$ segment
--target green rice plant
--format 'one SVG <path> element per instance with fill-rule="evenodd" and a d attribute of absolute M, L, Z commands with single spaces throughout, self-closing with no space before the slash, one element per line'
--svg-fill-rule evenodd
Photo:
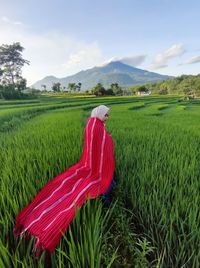
<path fill-rule="evenodd" d="M 128 109 L 130 110 L 137 110 L 143 108 L 145 108 L 145 103 L 140 102 L 138 103 L 137 103 L 133 106 Z"/>
<path fill-rule="evenodd" d="M 135 248 L 136 254 L 136 261 L 135 268 L 148 268 L 149 266 L 149 264 L 147 260 L 147 255 L 152 252 L 153 252 L 154 248 L 155 247 L 150 246 L 150 242 L 145 238 L 143 240 L 139 239 L 137 240 L 139 241 L 135 243 L 140 247 L 138 249 L 137 247 Z"/>
<path fill-rule="evenodd" d="M 144 112 L 135 114 L 130 117 L 127 113 L 125 118 L 116 111 L 117 123 L 122 127 L 114 132 L 114 139 L 119 149 L 116 150 L 117 165 L 120 178 L 125 178 L 120 182 L 125 192 L 124 198 L 129 199 L 133 210 L 140 223 L 140 227 L 158 249 L 165 248 L 166 254 L 163 262 L 169 266 L 178 267 L 186 262 L 193 267 L 198 263 L 198 252 L 195 248 L 195 244 L 199 236 L 195 231 L 196 239 L 193 238 L 192 230 L 197 230 L 198 220 L 191 225 L 190 218 L 196 219 L 199 217 L 197 212 L 199 200 L 199 195 L 197 194 L 199 173 L 197 156 L 199 155 L 198 150 L 198 141 L 195 146 L 195 138 L 184 131 L 181 131 L 181 127 L 169 126 L 173 118 L 161 121 L 159 119 L 148 121 L 143 117 Z M 115 117 L 111 122 L 113 129 L 115 122 Z M 196 200 L 192 197 L 196 195 Z M 183 117 L 182 124 L 185 121 Z M 189 247 L 188 243 L 192 244 Z"/>
<path fill-rule="evenodd" d="M 114 252 L 112 256 L 109 257 L 109 263 L 105 266 L 105 263 L 102 263 L 103 252 L 102 249 L 102 245 L 104 241 L 110 228 L 108 225 L 108 222 L 114 208 L 114 205 L 110 210 L 103 214 L 102 207 L 102 203 L 100 199 L 94 200 L 89 200 L 84 204 L 82 208 L 77 210 L 75 219 L 69 228 L 69 238 L 66 236 L 63 237 L 66 242 L 67 247 L 66 251 L 58 249 L 58 252 L 64 257 L 63 259 L 66 266 L 66 263 L 68 267 L 87 267 L 96 268 L 104 266 L 104 267 L 110 267 L 116 258 L 116 252 Z"/>

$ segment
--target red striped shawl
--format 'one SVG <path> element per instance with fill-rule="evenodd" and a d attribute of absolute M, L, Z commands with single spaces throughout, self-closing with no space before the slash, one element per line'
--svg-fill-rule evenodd
<path fill-rule="evenodd" d="M 48 182 L 38 193 L 30 204 L 20 211 L 20 212 L 16 217 L 16 224 L 13 231 L 15 236 L 22 236 L 25 232 L 25 236 L 32 235 L 38 239 L 35 245 L 37 257 L 39 254 L 41 249 L 49 252 L 53 252 L 58 244 L 63 234 L 75 216 L 75 206 L 80 208 L 88 198 L 94 198 L 106 192 L 111 182 L 114 171 L 115 162 L 114 161 L 114 147 L 112 137 L 106 130 L 103 123 L 100 119 L 89 117 L 84 133 L 84 146 L 81 158 L 79 162 L 62 173 L 61 173 Z"/>

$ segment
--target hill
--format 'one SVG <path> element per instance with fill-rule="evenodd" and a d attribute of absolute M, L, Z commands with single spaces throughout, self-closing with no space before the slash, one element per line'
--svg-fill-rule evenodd
<path fill-rule="evenodd" d="M 114 61 L 102 66 L 98 67 L 94 67 L 77 73 L 73 75 L 62 78 L 57 78 L 54 76 L 48 76 L 39 81 L 31 86 L 38 89 L 42 89 L 42 85 L 46 85 L 46 89 L 51 90 L 52 84 L 56 82 L 60 82 L 62 86 L 67 87 L 69 83 L 81 83 L 82 85 L 81 89 L 84 90 L 90 89 L 100 82 L 105 86 L 103 87 L 108 87 L 112 83 L 117 83 L 121 86 L 128 86 L 140 84 L 144 84 L 150 82 L 162 81 L 168 79 L 172 78 L 171 76 L 163 75 L 157 73 L 151 72 L 130 66 L 119 61 Z"/>

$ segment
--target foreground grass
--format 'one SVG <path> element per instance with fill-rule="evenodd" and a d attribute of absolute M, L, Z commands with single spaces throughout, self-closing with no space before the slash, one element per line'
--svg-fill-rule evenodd
<path fill-rule="evenodd" d="M 199 251 L 200 232 L 199 227 L 199 175 L 199 142 L 200 128 L 198 124 L 199 112 L 199 102 L 180 102 L 178 98 L 115 98 L 76 100 L 70 103 L 55 103 L 55 99 L 50 105 L 54 110 L 46 110 L 45 104 L 42 113 L 21 122 L 17 128 L 3 131 L 0 136 L 1 153 L 0 158 L 1 182 L 1 237 L 0 244 L 1 267 L 43 267 L 45 262 L 44 254 L 37 260 L 33 258 L 31 247 L 33 242 L 19 241 L 13 238 L 12 231 L 15 216 L 20 209 L 29 203 L 37 192 L 53 177 L 78 161 L 82 152 L 83 140 L 83 129 L 92 107 L 100 103 L 108 104 L 111 108 L 111 115 L 106 127 L 114 138 L 117 179 L 117 187 L 113 195 L 116 201 L 110 209 L 102 209 L 101 201 L 98 199 L 84 205 L 77 215 L 59 246 L 52 256 L 52 267 L 104 267 L 199 267 L 200 256 Z M 27 107 L 21 107 L 25 116 Z"/>

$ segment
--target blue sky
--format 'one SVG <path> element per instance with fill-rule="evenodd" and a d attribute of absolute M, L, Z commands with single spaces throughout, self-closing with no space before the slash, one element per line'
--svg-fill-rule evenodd
<path fill-rule="evenodd" d="M 0 0 L 0 44 L 9 44 L 19 41 L 25 49 L 23 53 L 24 58 L 30 61 L 30 65 L 23 68 L 23 76 L 27 78 L 29 85 L 48 75 L 53 75 L 59 77 L 65 77 L 79 71 L 104 64 L 112 60 L 118 60 L 136 67 L 159 73 L 177 76 L 183 74 L 200 74 L 200 18 L 199 14 L 200 2 L 192 0 L 188 1 L 173 0 L 120 0 L 103 0 L 99 1 L 93 0 L 59 0 L 55 1 L 39 0 L 8 0 L 4 1 Z"/>

